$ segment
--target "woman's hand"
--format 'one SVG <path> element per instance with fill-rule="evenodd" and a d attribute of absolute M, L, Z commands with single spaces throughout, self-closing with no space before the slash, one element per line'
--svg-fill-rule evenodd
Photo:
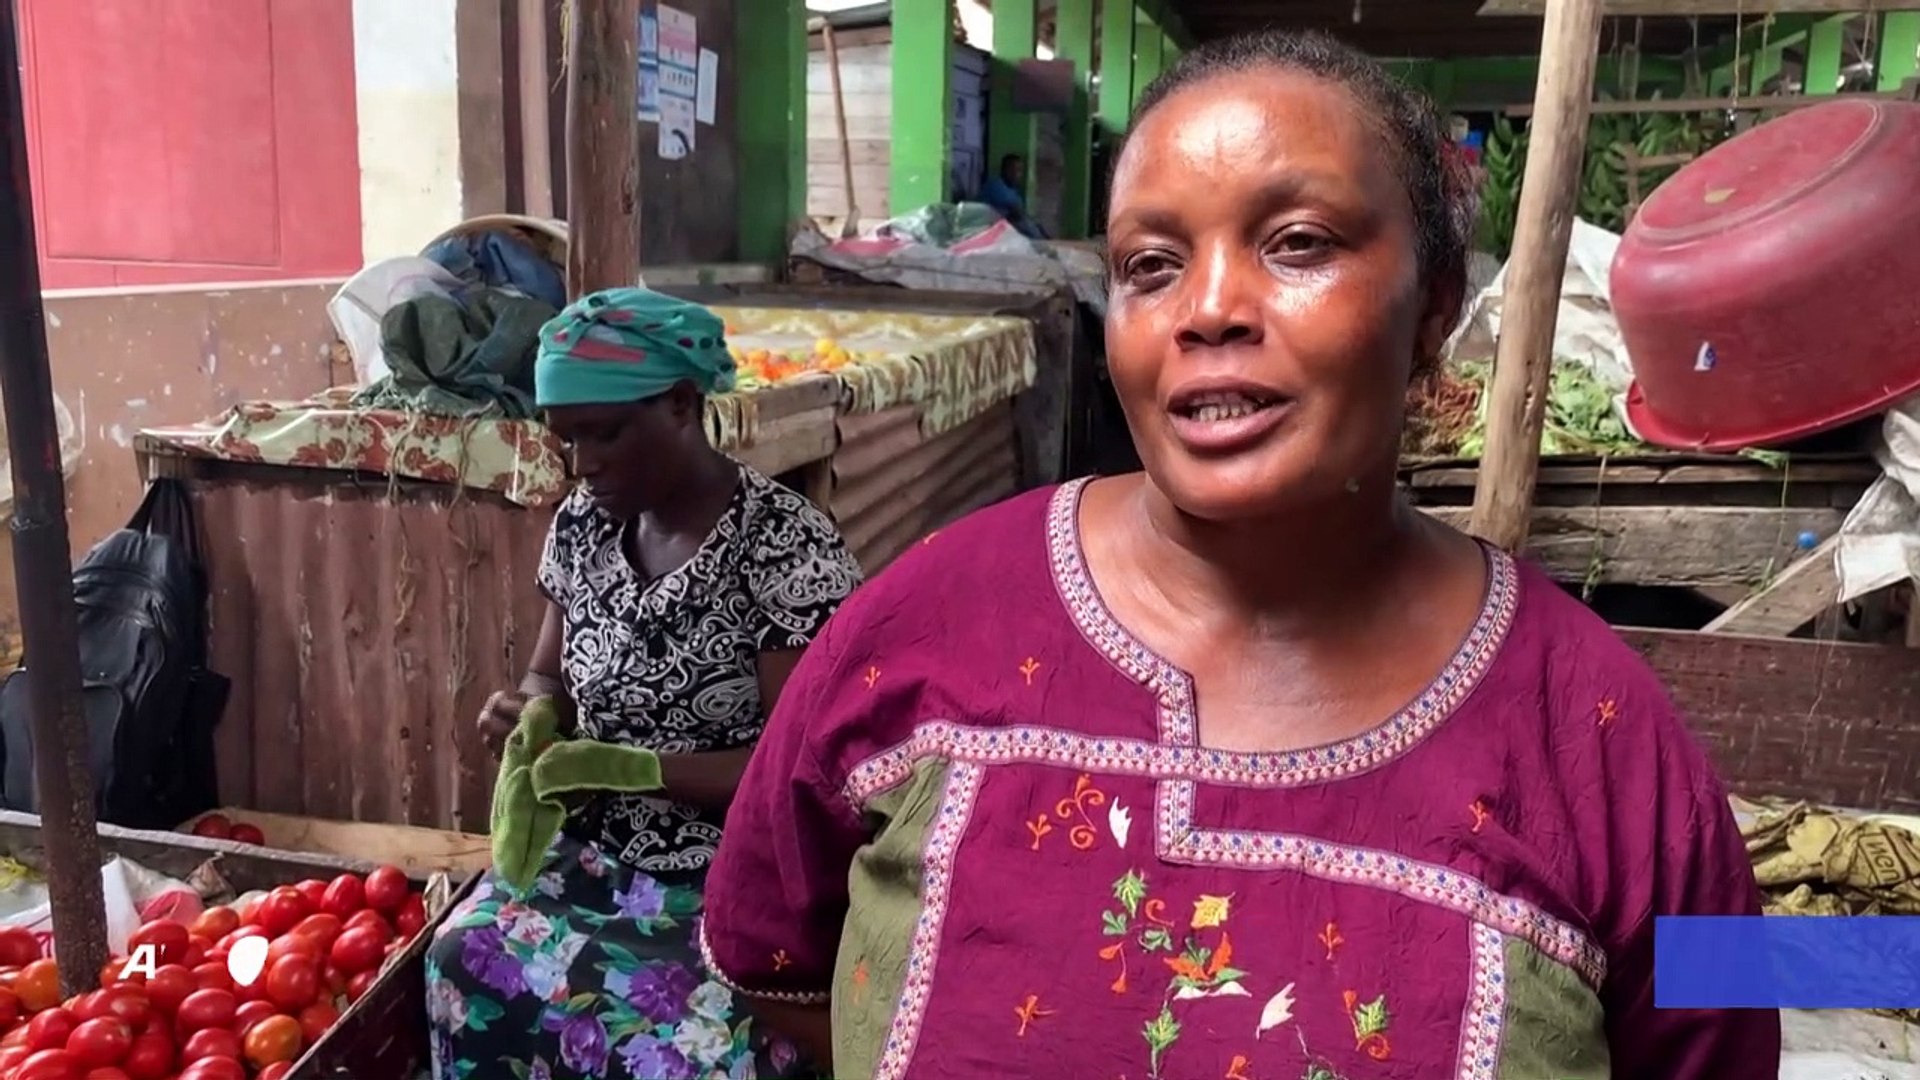
<path fill-rule="evenodd" d="M 501 691 L 489 696 L 477 720 L 481 736 L 490 753 L 497 759 L 502 755 L 505 741 L 518 724 L 521 715 L 529 699 L 526 695 L 518 691 Z"/>

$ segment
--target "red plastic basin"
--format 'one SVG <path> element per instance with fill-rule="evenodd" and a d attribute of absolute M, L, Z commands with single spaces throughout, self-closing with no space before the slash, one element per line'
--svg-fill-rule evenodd
<path fill-rule="evenodd" d="M 1920 121 L 1920 103 L 1848 100 L 1798 110 L 1737 136 L 1684 167 L 1653 193 L 1626 231 L 1611 270 L 1611 300 L 1636 376 L 1626 402 L 1630 421 L 1645 439 L 1671 448 L 1721 450 L 1785 443 L 1871 414 L 1920 389 Z"/>

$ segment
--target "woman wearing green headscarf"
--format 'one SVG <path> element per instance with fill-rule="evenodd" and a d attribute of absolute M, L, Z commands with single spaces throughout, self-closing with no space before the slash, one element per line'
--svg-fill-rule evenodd
<path fill-rule="evenodd" d="M 558 509 L 537 573 L 548 606 L 527 674 L 518 690 L 494 695 L 479 722 L 496 754 L 508 743 L 495 809 L 496 866 L 446 922 L 428 957 L 435 1080 L 787 1076 L 798 1068 L 791 1046 L 756 1034 L 725 988 L 707 978 L 692 940 L 706 869 L 747 757 L 793 665 L 860 575 L 833 525 L 806 500 L 713 449 L 704 434 L 705 396 L 732 388 L 734 372 L 719 319 L 705 308 L 638 288 L 590 294 L 543 328 L 535 375 L 537 400 L 553 433 L 567 444 L 580 487 Z M 557 711 L 574 776 L 625 777 L 620 787 L 542 804 L 560 832 L 550 845 L 507 794 L 513 774 L 535 779 L 562 756 L 548 750 Z M 520 842 L 535 836 L 525 861 L 504 858 L 503 836 Z M 550 726 L 530 736 L 537 715 Z"/>

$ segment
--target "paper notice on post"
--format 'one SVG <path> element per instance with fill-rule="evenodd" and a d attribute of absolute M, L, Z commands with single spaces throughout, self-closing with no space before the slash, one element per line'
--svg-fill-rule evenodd
<path fill-rule="evenodd" d="M 696 119 L 698 123 L 712 125 L 716 122 L 718 66 L 718 56 L 713 50 L 699 49 L 698 82 L 696 97 Z"/>
<path fill-rule="evenodd" d="M 642 122 L 656 122 L 659 118 L 658 92 L 660 71 L 658 60 L 658 20 L 653 14 L 642 14 L 640 18 L 637 80 L 638 98 L 637 119 Z"/>
<path fill-rule="evenodd" d="M 695 148 L 695 103 L 699 90 L 699 51 L 697 41 L 697 18 L 691 14 L 662 4 L 658 9 L 658 102 L 660 114 L 658 152 L 664 160 L 680 160 L 691 156 Z"/>

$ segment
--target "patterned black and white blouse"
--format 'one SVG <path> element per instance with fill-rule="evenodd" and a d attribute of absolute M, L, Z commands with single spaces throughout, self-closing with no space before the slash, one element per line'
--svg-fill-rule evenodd
<path fill-rule="evenodd" d="M 757 677 L 757 653 L 805 647 L 860 581 L 860 570 L 832 523 L 808 500 L 743 465 L 742 479 L 720 521 L 687 563 L 655 579 L 646 581 L 625 555 L 622 525 L 579 490 L 565 500 L 556 513 L 537 575 L 541 590 L 563 610 L 563 676 L 579 709 L 579 736 L 677 754 L 730 749 L 756 742 L 765 722 Z M 643 871 L 695 871 L 708 865 L 720 837 L 721 815 L 663 799 L 609 794 L 596 800 L 569 823 L 569 831 Z"/>

